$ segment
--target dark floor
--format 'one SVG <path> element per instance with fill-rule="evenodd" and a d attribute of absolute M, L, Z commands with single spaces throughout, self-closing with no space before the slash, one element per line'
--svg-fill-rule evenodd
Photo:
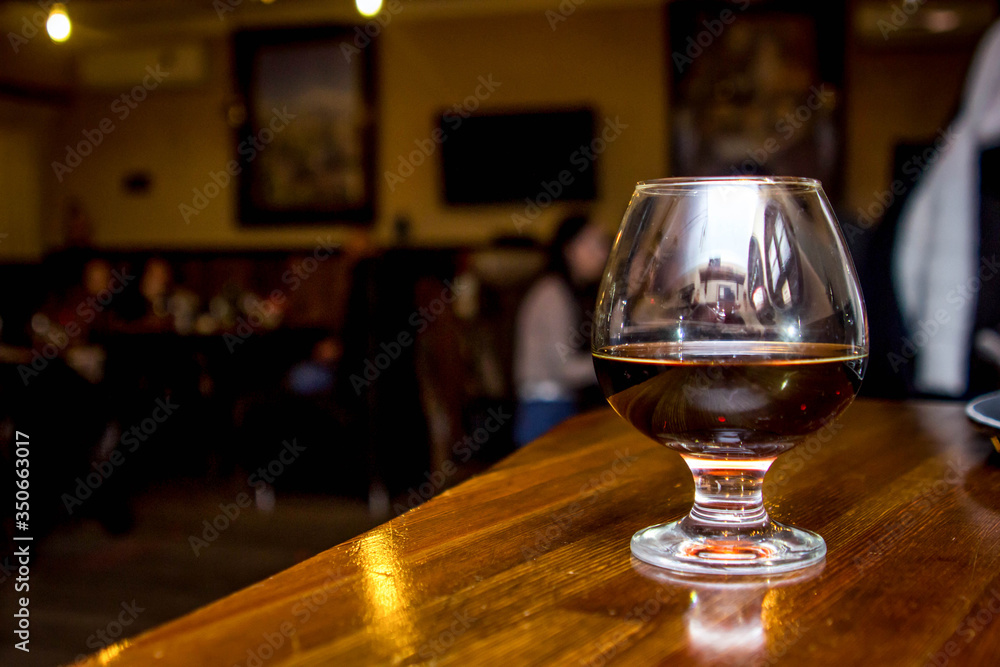
<path fill-rule="evenodd" d="M 274 510 L 268 514 L 248 506 L 196 556 L 189 540 L 192 535 L 203 537 L 205 519 L 211 522 L 220 512 L 219 503 L 232 504 L 246 484 L 189 482 L 160 486 L 144 493 L 135 503 L 135 528 L 125 536 L 112 537 L 94 520 L 63 525 L 37 546 L 39 556 L 30 567 L 30 655 L 15 649 L 9 631 L 0 645 L 0 665 L 68 665 L 84 654 L 93 653 L 112 641 L 139 633 L 245 587 L 358 534 L 380 522 L 371 518 L 366 505 L 358 500 L 308 496 L 278 496 Z M 14 605 L 11 581 L 2 586 L 3 627 L 10 628 Z"/>

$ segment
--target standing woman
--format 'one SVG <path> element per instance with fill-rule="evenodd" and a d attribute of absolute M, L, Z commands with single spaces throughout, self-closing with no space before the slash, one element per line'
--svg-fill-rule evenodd
<path fill-rule="evenodd" d="M 590 323 L 600 280 L 609 250 L 608 236 L 596 225 L 583 216 L 572 216 L 561 223 L 551 244 L 548 269 L 528 291 L 520 307 L 517 319 L 514 364 L 514 378 L 518 396 L 518 408 L 515 418 L 514 435 L 517 446 L 523 446 L 586 406 L 586 393 L 596 394 L 597 382 L 590 351 Z"/>

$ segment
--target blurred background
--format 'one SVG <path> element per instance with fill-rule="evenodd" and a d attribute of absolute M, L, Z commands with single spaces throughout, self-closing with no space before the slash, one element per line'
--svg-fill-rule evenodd
<path fill-rule="evenodd" d="M 935 395 L 912 381 L 915 347 L 898 310 L 889 272 L 898 219 L 910 191 L 947 148 L 976 46 L 1000 12 L 996 0 L 853 0 L 848 2 L 587 0 L 391 0 L 383 5 L 347 0 L 73 0 L 63 4 L 0 1 L 0 392 L 0 453 L 12 474 L 16 433 L 30 436 L 32 655 L 0 645 L 3 664 L 64 664 L 266 577 L 417 505 L 514 451 L 520 394 L 516 368 L 519 309 L 531 286 L 554 265 L 547 248 L 565 219 L 586 220 L 611 237 L 639 180 L 675 175 L 782 174 L 822 178 L 855 258 L 872 319 L 872 360 L 862 393 L 885 398 Z M 588 284 L 571 284 L 580 311 L 555 327 L 568 349 L 586 352 Z M 2 614 L 13 608 L 15 513 L 3 510 Z M 982 145 L 982 201 L 1000 202 L 999 143 Z M 997 387 L 995 365 L 972 363 L 966 394 Z M 980 302 L 978 326 L 996 329 L 995 286 L 969 295 Z"/>

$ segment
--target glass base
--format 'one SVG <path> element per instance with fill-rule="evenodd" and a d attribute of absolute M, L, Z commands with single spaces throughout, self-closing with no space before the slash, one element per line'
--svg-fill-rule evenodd
<path fill-rule="evenodd" d="M 772 574 L 805 568 L 822 560 L 827 552 L 823 538 L 813 532 L 770 521 L 750 531 L 707 530 L 705 525 L 693 525 L 687 517 L 678 521 L 651 526 L 637 532 L 631 539 L 631 552 L 638 559 L 652 565 L 679 572 L 714 574 Z"/>

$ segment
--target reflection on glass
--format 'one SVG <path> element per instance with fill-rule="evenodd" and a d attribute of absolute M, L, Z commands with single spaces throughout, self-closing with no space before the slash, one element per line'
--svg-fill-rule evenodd
<path fill-rule="evenodd" d="M 795 215 L 783 210 L 781 200 L 759 201 L 766 195 L 750 182 L 709 189 L 703 197 L 688 192 L 684 200 L 668 206 L 656 203 L 652 197 L 631 204 L 630 213 L 639 228 L 619 239 L 617 244 L 634 243 L 630 248 L 616 249 L 631 256 L 614 258 L 630 267 L 627 283 L 615 286 L 615 297 L 629 297 L 619 305 L 629 317 L 633 331 L 642 321 L 649 328 L 673 318 L 695 322 L 742 325 L 745 331 L 775 325 L 787 332 L 793 326 L 797 335 L 804 308 L 812 322 L 837 315 L 836 306 L 851 307 L 848 300 L 840 304 L 802 299 L 811 290 L 825 290 L 820 274 L 829 279 L 830 265 L 815 267 L 799 248 L 790 217 L 799 223 L 809 215 L 824 215 L 823 211 L 802 211 L 799 204 L 794 204 Z M 827 234 L 825 255 L 837 255 L 835 234 Z M 842 295 L 849 287 L 842 278 L 836 286 Z"/>

